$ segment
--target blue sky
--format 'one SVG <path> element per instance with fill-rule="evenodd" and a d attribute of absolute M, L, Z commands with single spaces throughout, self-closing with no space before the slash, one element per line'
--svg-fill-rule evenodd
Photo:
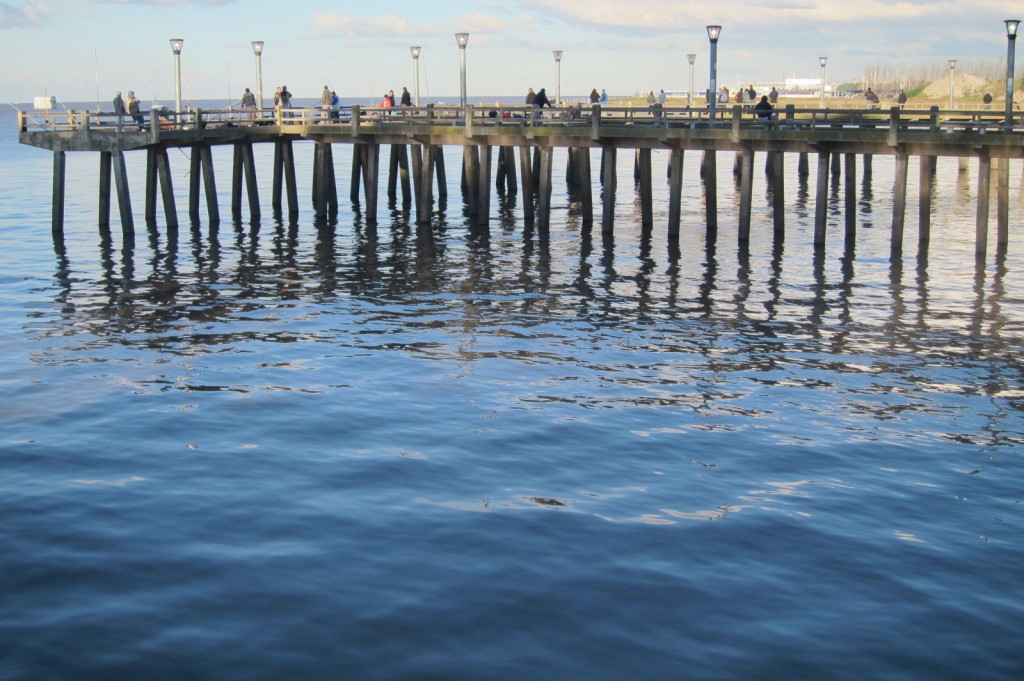
<path fill-rule="evenodd" d="M 176 36 L 185 39 L 182 61 L 184 100 L 238 98 L 244 87 L 255 89 L 255 63 L 249 41 L 264 40 L 263 71 L 265 96 L 284 83 L 299 97 L 317 97 L 326 82 L 342 96 L 378 99 L 386 89 L 413 88 L 413 65 L 408 46 L 421 44 L 420 73 L 421 98 L 459 95 L 459 58 L 454 32 L 468 31 L 467 79 L 470 102 L 491 95 L 525 93 L 527 87 L 555 89 L 554 49 L 562 49 L 561 93 L 584 95 L 595 87 L 616 96 L 648 89 L 686 90 L 690 81 L 686 53 L 696 53 L 695 88 L 707 85 L 709 48 L 705 26 L 711 22 L 724 26 L 719 44 L 719 82 L 730 84 L 819 76 L 818 56 L 829 56 L 829 80 L 856 80 L 868 66 L 911 67 L 958 58 L 963 63 L 1004 58 L 1007 46 L 1003 18 L 1024 18 L 1024 5 L 988 0 L 741 0 L 474 0 L 392 0 L 381 3 L 343 0 L 0 0 L 0 94 L 6 102 L 25 102 L 45 91 L 67 102 L 109 100 L 114 90 L 135 90 L 143 101 L 174 101 L 173 59 L 168 40 Z"/>

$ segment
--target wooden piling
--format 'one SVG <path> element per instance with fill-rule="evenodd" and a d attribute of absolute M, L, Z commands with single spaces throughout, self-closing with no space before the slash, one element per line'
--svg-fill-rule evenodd
<path fill-rule="evenodd" d="M 491 158 L 492 154 L 492 146 L 483 144 L 477 147 L 478 161 L 476 165 L 477 177 L 476 181 L 477 195 L 476 199 L 477 203 L 476 209 L 477 225 L 488 225 L 490 212 L 490 192 L 492 168 Z"/>
<path fill-rule="evenodd" d="M 1009 158 L 998 158 L 997 182 L 997 245 L 1002 251 L 1008 243 L 1009 219 Z"/>
<path fill-rule="evenodd" d="M 902 251 L 904 233 L 908 168 L 909 163 L 907 154 L 902 151 L 897 151 L 895 158 L 893 212 L 891 232 L 891 252 L 897 253 Z"/>
<path fill-rule="evenodd" d="M 977 256 L 982 256 L 986 253 L 988 236 L 988 223 L 991 187 L 990 183 L 991 169 L 991 157 L 982 149 L 978 154 L 978 178 L 976 224 L 976 244 L 975 251 Z"/>
<path fill-rule="evenodd" d="M 532 160 L 531 159 L 531 148 L 526 146 L 520 146 L 519 151 L 521 176 L 522 178 L 522 201 L 524 217 L 524 222 L 528 224 L 532 223 L 535 219 L 535 198 Z"/>
<path fill-rule="evenodd" d="M 98 222 L 101 229 L 105 230 L 109 229 L 110 221 L 111 177 L 112 152 L 107 151 L 101 151 L 100 156 L 99 189 Z"/>
<path fill-rule="evenodd" d="M 651 148 L 637 149 L 636 163 L 639 173 L 639 189 L 641 209 L 641 223 L 642 229 L 650 229 L 653 225 L 653 192 L 652 181 Z"/>
<path fill-rule="evenodd" d="M 824 151 L 817 154 L 817 173 L 816 192 L 814 238 L 813 243 L 816 248 L 824 248 L 826 240 L 827 210 L 830 152 Z"/>
<path fill-rule="evenodd" d="M 156 162 L 162 201 L 164 208 L 166 227 L 169 231 L 178 229 L 178 223 L 170 169 L 170 165 L 166 147 L 160 147 L 156 154 Z"/>
<path fill-rule="evenodd" d="M 538 155 L 540 159 L 540 172 L 537 201 L 537 211 L 538 215 L 537 222 L 539 228 L 546 229 L 550 223 L 550 216 L 552 189 L 553 157 L 553 146 L 537 147 Z"/>
<path fill-rule="evenodd" d="M 614 146 L 604 146 L 602 150 L 602 183 L 603 187 L 602 198 L 602 233 L 609 234 L 613 232 L 614 225 L 615 197 L 617 186 L 616 159 L 617 151 Z"/>
<path fill-rule="evenodd" d="M 681 219 L 682 193 L 682 183 L 684 152 L 682 148 L 672 148 L 670 153 L 669 170 L 669 202 L 668 233 L 669 237 L 678 237 Z"/>
<path fill-rule="evenodd" d="M 117 195 L 120 221 L 121 221 L 123 238 L 127 241 L 134 238 L 134 224 L 126 166 L 123 152 L 119 150 L 111 153 L 112 166 L 115 190 Z"/>
<path fill-rule="evenodd" d="M 847 243 L 853 242 L 856 236 L 857 210 L 856 154 L 847 152 L 844 156 L 845 167 L 844 188 L 845 239 Z"/>
<path fill-rule="evenodd" d="M 919 160 L 919 209 L 918 213 L 919 231 L 919 244 L 927 244 L 930 240 L 930 228 L 932 193 L 934 174 L 933 157 L 921 156 Z"/>
<path fill-rule="evenodd" d="M 747 148 L 742 153 L 740 159 L 741 170 L 740 175 L 740 195 L 738 239 L 741 244 L 746 244 L 749 240 L 752 206 L 752 183 L 754 152 L 751 148 Z"/>
<path fill-rule="evenodd" d="M 66 151 L 53 151 L 53 158 L 51 225 L 51 230 L 55 241 L 62 240 L 63 234 L 65 203 L 66 163 Z"/>
<path fill-rule="evenodd" d="M 712 231 L 717 229 L 717 155 L 712 149 L 705 152 L 703 161 L 705 192 L 705 211 L 706 215 L 707 229 Z"/>
<path fill-rule="evenodd" d="M 773 161 L 772 184 L 773 218 L 773 230 L 776 238 L 782 237 L 785 232 L 785 154 L 781 152 L 772 153 Z"/>

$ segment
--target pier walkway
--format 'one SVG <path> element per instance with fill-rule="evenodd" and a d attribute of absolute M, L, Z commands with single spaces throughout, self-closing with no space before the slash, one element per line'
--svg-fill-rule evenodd
<path fill-rule="evenodd" d="M 987 244 L 992 174 L 996 176 L 998 244 L 1007 244 L 1009 228 L 1008 159 L 1024 158 L 1024 120 L 1019 113 L 1008 124 L 1000 112 L 878 109 L 778 109 L 770 119 L 757 118 L 751 110 L 737 106 L 715 110 L 653 106 L 641 108 L 575 107 L 538 111 L 520 106 L 428 107 L 383 108 L 353 106 L 326 112 L 320 108 L 275 110 L 151 111 L 141 127 L 130 117 L 101 112 L 18 113 L 19 142 L 54 152 L 52 224 L 55 238 L 62 238 L 66 152 L 97 152 L 100 156 L 99 222 L 109 227 L 111 184 L 115 188 L 123 231 L 134 230 L 124 153 L 146 150 L 146 220 L 155 220 L 158 186 L 168 228 L 178 226 L 167 150 L 183 147 L 191 148 L 189 214 L 197 220 L 202 185 L 211 222 L 220 221 L 211 147 L 233 145 L 232 214 L 240 216 L 244 182 L 251 219 L 259 219 L 260 209 L 252 144 L 274 144 L 273 209 L 279 212 L 286 197 L 290 216 L 299 212 L 292 144 L 303 140 L 315 144 L 312 197 L 318 219 L 337 210 L 337 181 L 331 145 L 353 144 L 350 198 L 358 203 L 361 183 L 367 221 L 376 221 L 381 146 L 390 146 L 388 194 L 394 200 L 400 182 L 404 202 L 414 204 L 417 222 L 429 223 L 435 191 L 446 192 L 444 147 L 462 146 L 462 196 L 475 222 L 488 223 L 493 172 L 500 190 L 523 193 L 524 219 L 546 226 L 550 213 L 553 149 L 568 148 L 567 181 L 579 190 L 586 222 L 594 221 L 590 149 L 601 149 L 601 230 L 613 231 L 617 152 L 631 149 L 644 227 L 652 225 L 651 149 L 670 150 L 668 235 L 677 236 L 682 206 L 682 167 L 684 151 L 700 151 L 708 229 L 717 226 L 715 151 L 733 151 L 740 185 L 739 240 L 749 239 L 754 157 L 761 152 L 773 187 L 774 230 L 784 231 L 784 165 L 787 154 L 797 154 L 799 173 L 807 173 L 809 154 L 817 156 L 815 246 L 824 246 L 828 179 L 845 169 L 846 238 L 856 237 L 856 155 L 863 155 L 863 173 L 870 173 L 874 154 L 896 158 L 891 244 L 894 252 L 902 250 L 909 158 L 920 158 L 919 239 L 929 239 L 931 189 L 937 156 L 977 160 L 976 251 L 983 254 Z"/>

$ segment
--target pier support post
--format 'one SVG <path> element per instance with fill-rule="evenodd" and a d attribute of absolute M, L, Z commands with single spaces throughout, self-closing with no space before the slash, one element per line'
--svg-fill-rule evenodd
<path fill-rule="evenodd" d="M 98 222 L 100 229 L 105 231 L 109 229 L 110 223 L 111 174 L 112 153 L 104 150 L 100 155 L 99 192 L 99 201 Z"/>
<path fill-rule="evenodd" d="M 670 153 L 669 170 L 669 203 L 668 236 L 678 237 L 681 219 L 682 189 L 682 181 L 684 154 L 683 148 L 673 148 Z"/>
<path fill-rule="evenodd" d="M 55 242 L 63 238 L 63 230 L 65 206 L 66 160 L 66 151 L 53 151 L 52 199 L 51 216 L 51 229 Z"/>
<path fill-rule="evenodd" d="M 826 151 L 817 153 L 817 172 L 816 193 L 814 239 L 813 243 L 816 248 L 823 248 L 826 240 L 827 206 L 829 182 L 829 169 L 830 153 Z"/>
<path fill-rule="evenodd" d="M 433 173 L 435 165 L 434 153 L 437 148 L 431 145 L 414 145 L 412 149 L 416 210 L 416 220 L 418 224 L 429 224 L 431 220 Z"/>
<path fill-rule="evenodd" d="M 250 212 L 250 220 L 257 221 L 261 218 L 261 213 L 252 144 L 251 142 L 245 142 L 240 145 L 242 148 L 242 156 L 244 168 L 244 173 Z"/>
<path fill-rule="evenodd" d="M 552 189 L 553 163 L 553 147 L 537 147 L 538 155 L 540 159 L 540 168 L 537 203 L 538 227 L 546 229 L 550 223 L 550 216 Z"/>
<path fill-rule="evenodd" d="M 1002 250 L 1008 244 L 1009 218 L 1009 158 L 1004 157 L 996 159 L 998 164 L 997 169 L 997 244 Z"/>
<path fill-rule="evenodd" d="M 326 147 L 330 144 L 317 141 L 314 145 L 313 180 L 312 185 L 312 200 L 314 211 L 314 217 L 318 220 L 324 220 L 327 216 L 327 162 L 328 154 Z"/>
<path fill-rule="evenodd" d="M 754 156 L 754 151 L 750 148 L 746 148 L 741 151 L 740 162 L 740 194 L 738 240 L 742 244 L 748 243 L 751 223 L 752 199 L 752 183 Z"/>
<path fill-rule="evenodd" d="M 982 256 L 986 253 L 988 236 L 988 224 L 991 187 L 990 183 L 991 169 L 991 160 L 986 149 L 981 149 L 978 155 L 978 178 L 976 224 L 976 243 L 975 252 L 977 256 Z"/>
<path fill-rule="evenodd" d="M 583 224 L 589 227 L 593 222 L 593 198 L 590 153 L 589 147 L 579 147 L 575 150 L 579 197 L 582 204 L 582 218 Z"/>
<path fill-rule="evenodd" d="M 615 147 L 607 146 L 602 148 L 602 183 L 603 187 L 602 200 L 602 233 L 609 234 L 613 232 L 614 224 L 615 200 L 617 185 L 616 158 L 617 154 Z"/>
<path fill-rule="evenodd" d="M 199 218 L 199 197 L 202 171 L 201 168 L 201 160 L 199 150 L 202 145 L 198 143 L 190 148 L 189 196 L 189 217 L 192 222 L 198 222 Z"/>
<path fill-rule="evenodd" d="M 919 244 L 927 244 L 930 240 L 930 225 L 933 181 L 935 165 L 934 166 L 935 157 L 921 156 L 919 160 Z"/>
<path fill-rule="evenodd" d="M 522 181 L 524 221 L 531 224 L 535 219 L 535 185 L 533 175 L 533 169 L 531 157 L 531 148 L 526 146 L 519 147 L 520 167 Z"/>
<path fill-rule="evenodd" d="M 144 216 L 147 224 L 155 224 L 156 218 L 156 206 L 158 177 L 157 172 L 156 147 L 150 147 L 147 149 L 146 172 L 145 195 L 145 207 Z"/>
<path fill-rule="evenodd" d="M 705 202 L 707 229 L 712 231 L 717 229 L 717 153 L 713 150 L 706 150 L 704 154 L 703 166 L 704 170 L 705 198 Z"/>
<path fill-rule="evenodd" d="M 477 177 L 475 183 L 477 193 L 476 200 L 476 210 L 477 224 L 483 226 L 489 223 L 490 195 L 492 165 L 491 161 L 492 149 L 491 145 L 483 144 L 476 148 L 478 161 L 476 165 Z"/>
<path fill-rule="evenodd" d="M 243 177 L 243 168 L 242 145 L 236 142 L 233 149 L 231 207 L 232 215 L 235 220 L 239 220 L 241 215 L 241 201 Z"/>
<path fill-rule="evenodd" d="M 515 154 L 514 147 L 508 146 L 499 147 L 498 156 L 496 178 L 496 190 L 503 191 L 508 195 L 514 195 L 518 193 L 518 189 Z"/>
<path fill-rule="evenodd" d="M 207 143 L 200 147 L 200 157 L 204 186 L 206 200 L 210 224 L 214 225 L 219 223 L 220 217 L 211 147 Z"/>
<path fill-rule="evenodd" d="M 437 197 L 439 203 L 446 203 L 448 196 L 446 173 L 443 146 L 433 146 L 432 155 L 434 158 L 434 171 L 436 175 L 437 185 L 438 190 Z M 433 191 L 432 185 L 430 190 Z"/>
<path fill-rule="evenodd" d="M 123 152 L 119 150 L 110 153 L 113 166 L 114 183 L 118 201 L 118 205 L 123 237 L 126 242 L 134 238 L 134 225 L 126 166 Z"/>
<path fill-rule="evenodd" d="M 772 154 L 773 167 L 772 172 L 773 229 L 775 236 L 780 237 L 784 235 L 785 231 L 785 154 L 779 151 Z"/>
<path fill-rule="evenodd" d="M 170 169 L 170 165 L 166 147 L 160 147 L 156 154 L 156 162 L 162 201 L 164 208 L 166 227 L 168 231 L 177 231 L 178 223 Z"/>
<path fill-rule="evenodd" d="M 403 144 L 392 144 L 390 148 L 388 183 L 388 201 L 396 204 L 398 186 L 400 180 L 404 205 L 409 205 L 411 200 L 407 146 Z"/>
<path fill-rule="evenodd" d="M 361 178 L 364 171 L 363 166 L 366 149 L 366 144 L 360 143 L 354 143 L 352 150 L 352 160 L 350 178 L 350 203 L 359 204 L 359 193 Z"/>
<path fill-rule="evenodd" d="M 798 156 L 798 176 L 803 177 L 809 176 L 809 160 L 807 152 L 800 152 Z"/>
<path fill-rule="evenodd" d="M 857 201 L 856 162 L 856 154 L 848 152 L 844 154 L 845 169 L 844 188 L 845 239 L 848 244 L 854 242 L 856 235 Z"/>
<path fill-rule="evenodd" d="M 641 223 L 642 229 L 649 229 L 653 227 L 653 191 L 652 182 L 651 149 L 647 148 L 637 149 L 635 170 L 637 171 L 641 209 Z"/>
<path fill-rule="evenodd" d="M 464 204 L 467 208 L 470 215 L 475 215 L 477 208 L 477 198 L 479 190 L 477 185 L 479 162 L 479 154 L 476 145 L 463 145 L 463 163 L 461 183 Z M 489 190 L 488 186 L 485 191 Z"/>
<path fill-rule="evenodd" d="M 363 182 L 366 205 L 364 211 L 367 223 L 373 224 L 377 223 L 377 210 L 379 179 L 379 163 L 380 145 L 376 143 L 369 143 L 365 145 L 363 164 Z"/>
<path fill-rule="evenodd" d="M 897 253 L 902 252 L 904 233 L 908 168 L 909 159 L 907 154 L 902 151 L 897 151 L 895 159 L 894 184 L 893 211 L 891 234 L 891 253 Z"/>

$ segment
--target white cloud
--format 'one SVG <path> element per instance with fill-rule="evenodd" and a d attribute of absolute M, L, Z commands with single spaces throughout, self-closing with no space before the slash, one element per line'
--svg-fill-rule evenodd
<path fill-rule="evenodd" d="M 9 28 L 32 27 L 41 25 L 55 12 L 40 0 L 29 0 L 27 7 L 17 7 L 5 2 L 0 2 L 0 28 Z"/>

